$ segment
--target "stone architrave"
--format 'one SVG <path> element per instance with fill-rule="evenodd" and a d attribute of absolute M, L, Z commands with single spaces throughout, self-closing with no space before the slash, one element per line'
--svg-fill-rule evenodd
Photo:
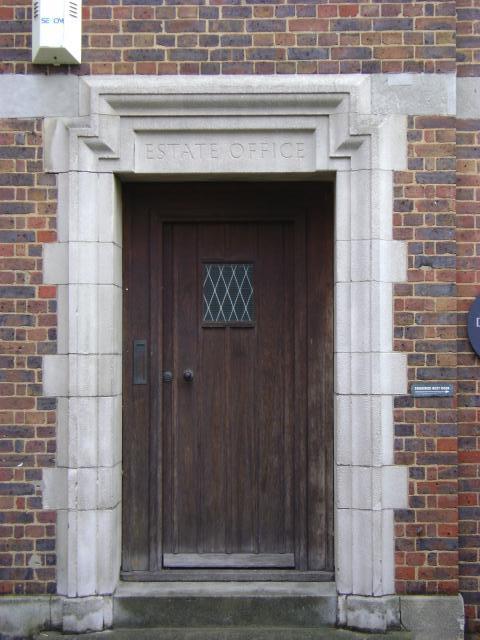
<path fill-rule="evenodd" d="M 121 549 L 121 341 L 122 181 L 131 179 L 170 180 L 174 177 L 212 177 L 221 180 L 248 178 L 331 179 L 336 183 L 335 230 L 335 497 L 336 591 L 342 596 L 360 596 L 344 615 L 354 620 L 363 605 L 371 628 L 382 628 L 398 620 L 398 599 L 387 599 L 394 591 L 394 550 L 393 509 L 407 507 L 407 468 L 393 465 L 393 395 L 406 393 L 406 355 L 393 352 L 392 327 L 392 283 L 406 280 L 406 249 L 404 243 L 392 239 L 392 172 L 406 168 L 406 115 L 372 113 L 370 77 L 344 75 L 331 77 L 260 77 L 184 78 L 90 77 L 80 81 L 79 117 L 45 119 L 46 169 L 59 175 L 58 243 L 45 246 L 45 282 L 58 285 L 58 354 L 44 356 L 44 393 L 59 397 L 58 452 L 56 469 L 44 469 L 44 506 L 58 511 L 58 592 L 66 597 L 62 624 L 67 631 L 75 619 L 75 630 L 108 626 L 111 615 L 111 596 L 119 584 Z M 90 597 L 96 606 L 84 608 Z"/>

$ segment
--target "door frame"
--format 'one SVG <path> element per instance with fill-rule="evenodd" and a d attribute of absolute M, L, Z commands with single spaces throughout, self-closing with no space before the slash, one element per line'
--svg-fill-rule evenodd
<path fill-rule="evenodd" d="M 58 351 L 43 358 L 44 395 L 58 398 L 58 442 L 56 466 L 43 471 L 43 506 L 57 511 L 57 590 L 71 598 L 97 596 L 107 609 L 120 578 L 121 508 L 121 179 L 159 180 L 185 177 L 185 173 L 207 180 L 216 177 L 266 179 L 319 178 L 325 171 L 336 174 L 335 221 L 335 351 L 335 495 L 336 590 L 340 593 L 365 597 L 366 609 L 384 611 L 384 596 L 394 593 L 394 509 L 408 507 L 408 469 L 393 460 L 393 397 L 407 393 L 407 356 L 394 351 L 392 336 L 393 283 L 406 281 L 406 243 L 392 238 L 392 191 L 394 172 L 407 170 L 407 116 L 378 113 L 369 76 L 330 76 L 175 78 L 91 77 L 81 78 L 81 117 L 45 119 L 45 170 L 58 175 L 58 242 L 44 245 L 44 284 L 58 285 Z M 142 140 L 175 133 L 195 141 L 200 134 L 211 140 L 228 142 L 237 133 L 261 141 L 264 132 L 279 144 L 292 132 L 308 143 L 302 157 L 273 163 L 266 159 L 221 162 L 197 160 L 189 166 L 141 159 Z M 78 441 L 87 442 L 89 446 L 78 448 Z"/>
<path fill-rule="evenodd" d="M 225 182 L 212 183 L 126 183 L 123 190 L 124 212 L 124 331 L 123 340 L 124 370 L 123 381 L 124 415 L 123 446 L 124 452 L 124 505 L 122 558 L 125 565 L 121 573 L 122 579 L 131 581 L 220 580 L 251 580 L 330 581 L 334 576 L 333 531 L 333 255 L 333 182 L 290 182 L 286 184 L 271 182 Z M 162 568 L 162 532 L 164 455 L 163 388 L 159 373 L 163 368 L 163 321 L 159 323 L 163 300 L 156 293 L 163 288 L 163 266 L 153 272 L 153 244 L 146 241 L 144 251 L 133 254 L 133 238 L 138 229 L 161 238 L 158 250 L 163 251 L 163 224 L 183 222 L 238 222 L 292 222 L 295 260 L 294 292 L 300 291 L 304 310 L 300 315 L 301 338 L 295 333 L 295 396 L 294 412 L 297 425 L 293 435 L 306 443 L 295 447 L 294 469 L 302 469 L 303 479 L 297 478 L 296 487 L 300 493 L 294 502 L 295 522 L 300 529 L 295 536 L 295 556 L 303 569 L 250 569 Z M 147 378 L 152 381 L 148 387 L 132 385 L 132 338 L 129 327 L 133 322 L 134 332 L 146 334 L 151 353 Z M 148 506 L 149 516 L 140 513 L 133 519 L 143 521 L 143 539 L 149 546 L 149 570 L 133 568 L 136 563 L 138 534 L 131 520 L 131 509 L 137 507 L 146 488 L 149 492 Z M 227 212 L 216 200 L 238 200 L 246 191 L 250 192 L 250 210 L 243 214 Z M 149 268 L 149 295 L 140 295 L 129 303 L 132 282 L 143 283 L 142 272 Z M 149 436 L 141 424 L 133 426 L 136 413 L 129 405 L 138 402 L 141 410 L 148 403 L 145 416 L 150 415 Z M 143 446 L 135 447 L 135 428 L 139 428 L 150 445 L 149 459 L 140 464 Z M 319 551 L 324 559 L 315 558 L 307 540 L 314 539 L 317 528 L 324 528 Z M 273 190 L 281 192 L 282 212 L 266 212 Z M 212 208 L 208 213 L 191 212 L 191 202 L 201 201 L 208 197 Z M 162 214 L 160 202 L 172 202 L 169 213 Z M 317 345 L 317 358 L 313 359 L 306 343 Z M 143 489 L 135 497 L 131 492 L 139 481 Z M 152 472 L 139 474 L 139 469 L 148 464 Z M 330 370 L 330 374 L 320 376 L 320 370 Z M 310 563 L 324 566 L 307 569 Z M 319 466 L 314 463 L 317 457 L 323 459 Z M 138 315 L 144 316 L 139 329 Z M 317 255 L 324 256 L 317 265 Z M 307 508 L 312 501 L 316 507 Z"/>

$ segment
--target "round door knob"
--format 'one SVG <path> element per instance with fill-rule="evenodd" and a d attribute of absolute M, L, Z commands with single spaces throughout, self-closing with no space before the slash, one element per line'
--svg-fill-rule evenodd
<path fill-rule="evenodd" d="M 194 375 L 192 370 L 190 369 L 185 369 L 183 373 L 183 377 L 185 381 L 190 382 L 193 380 Z"/>
<path fill-rule="evenodd" d="M 162 376 L 163 380 L 163 382 L 167 383 L 171 383 L 173 380 L 173 374 L 172 372 L 167 370 L 168 371 L 164 371 Z"/>

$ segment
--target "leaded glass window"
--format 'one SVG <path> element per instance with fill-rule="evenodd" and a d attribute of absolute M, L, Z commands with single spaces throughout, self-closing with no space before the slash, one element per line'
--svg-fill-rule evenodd
<path fill-rule="evenodd" d="M 207 323 L 231 324 L 242 323 L 252 323 L 254 319 L 253 264 L 243 263 L 204 263 L 203 268 L 203 321 Z"/>

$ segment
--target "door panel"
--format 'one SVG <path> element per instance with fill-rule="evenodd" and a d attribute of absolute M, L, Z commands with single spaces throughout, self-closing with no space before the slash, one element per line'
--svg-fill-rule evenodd
<path fill-rule="evenodd" d="M 236 554 L 238 566 L 272 566 L 272 554 L 293 554 L 292 473 L 291 455 L 292 409 L 293 356 L 291 346 L 295 320 L 290 275 L 294 269 L 284 250 L 293 240 L 290 223 L 171 224 L 172 254 L 171 280 L 165 280 L 165 289 L 173 289 L 172 316 L 164 326 L 172 326 L 172 333 L 164 336 L 165 344 L 172 343 L 172 362 L 165 361 L 163 366 L 173 370 L 173 382 L 164 388 L 164 396 L 170 392 L 172 400 L 165 405 L 164 424 L 173 443 L 172 454 L 164 463 L 171 490 L 164 498 L 164 519 L 165 541 L 164 552 L 170 566 L 183 566 L 185 559 L 176 565 L 171 554 L 188 554 L 195 565 L 202 564 L 201 558 L 194 560 L 192 554 L 210 554 L 205 566 L 214 566 L 217 553 L 219 566 L 226 566 L 221 554 Z M 233 281 L 229 264 L 253 264 L 255 321 L 248 325 L 204 322 L 202 300 L 205 265 L 227 263 L 227 281 Z M 194 380 L 186 382 L 181 373 L 186 369 L 194 370 Z M 220 293 L 219 299 L 229 306 L 228 287 Z M 264 561 L 251 554 L 270 554 Z M 285 566 L 285 558 L 278 558 L 279 566 Z"/>
<path fill-rule="evenodd" d="M 164 567 L 179 568 L 246 568 L 291 568 L 295 566 L 294 553 L 273 554 L 257 553 L 175 553 L 175 554 L 163 553 Z"/>
<path fill-rule="evenodd" d="M 332 571 L 332 461 L 331 457 L 332 385 L 332 189 L 319 185 L 239 185 L 191 185 L 132 185 L 126 190 L 124 296 L 125 343 L 124 406 L 124 529 L 123 576 L 128 579 L 173 579 L 202 574 L 201 568 L 219 580 L 237 570 L 247 577 L 250 568 L 259 580 L 265 571 L 301 579 L 311 572 Z M 213 322 L 204 318 L 203 287 L 206 265 L 222 265 L 227 278 L 232 264 L 253 266 L 254 316 L 252 322 Z M 133 384 L 133 340 L 146 340 L 149 357 L 147 384 Z M 194 371 L 191 382 L 182 377 L 186 368 Z M 172 381 L 162 381 L 163 372 L 172 372 Z"/>
<path fill-rule="evenodd" d="M 135 303 L 125 307 L 123 325 L 125 339 L 123 352 L 124 372 L 124 383 L 128 384 L 127 391 L 128 401 L 124 402 L 123 409 L 124 437 L 123 450 L 129 454 L 124 456 L 123 471 L 123 492 L 128 504 L 128 524 L 123 531 L 123 548 L 128 551 L 123 558 L 123 568 L 128 571 L 149 570 L 149 511 L 150 478 L 147 472 L 149 468 L 150 428 L 150 397 L 149 372 L 147 367 L 147 384 L 134 384 L 134 362 L 133 345 L 136 340 L 145 340 L 149 335 L 149 296 L 143 285 L 145 281 L 145 274 L 150 272 L 149 229 L 150 220 L 148 216 L 142 216 L 135 220 L 135 225 L 131 217 L 125 217 L 125 235 L 130 239 L 125 251 L 125 273 L 128 273 L 128 280 L 125 284 L 127 299 L 130 291 L 135 292 Z M 147 351 L 151 344 L 147 341 L 146 345 Z"/>

